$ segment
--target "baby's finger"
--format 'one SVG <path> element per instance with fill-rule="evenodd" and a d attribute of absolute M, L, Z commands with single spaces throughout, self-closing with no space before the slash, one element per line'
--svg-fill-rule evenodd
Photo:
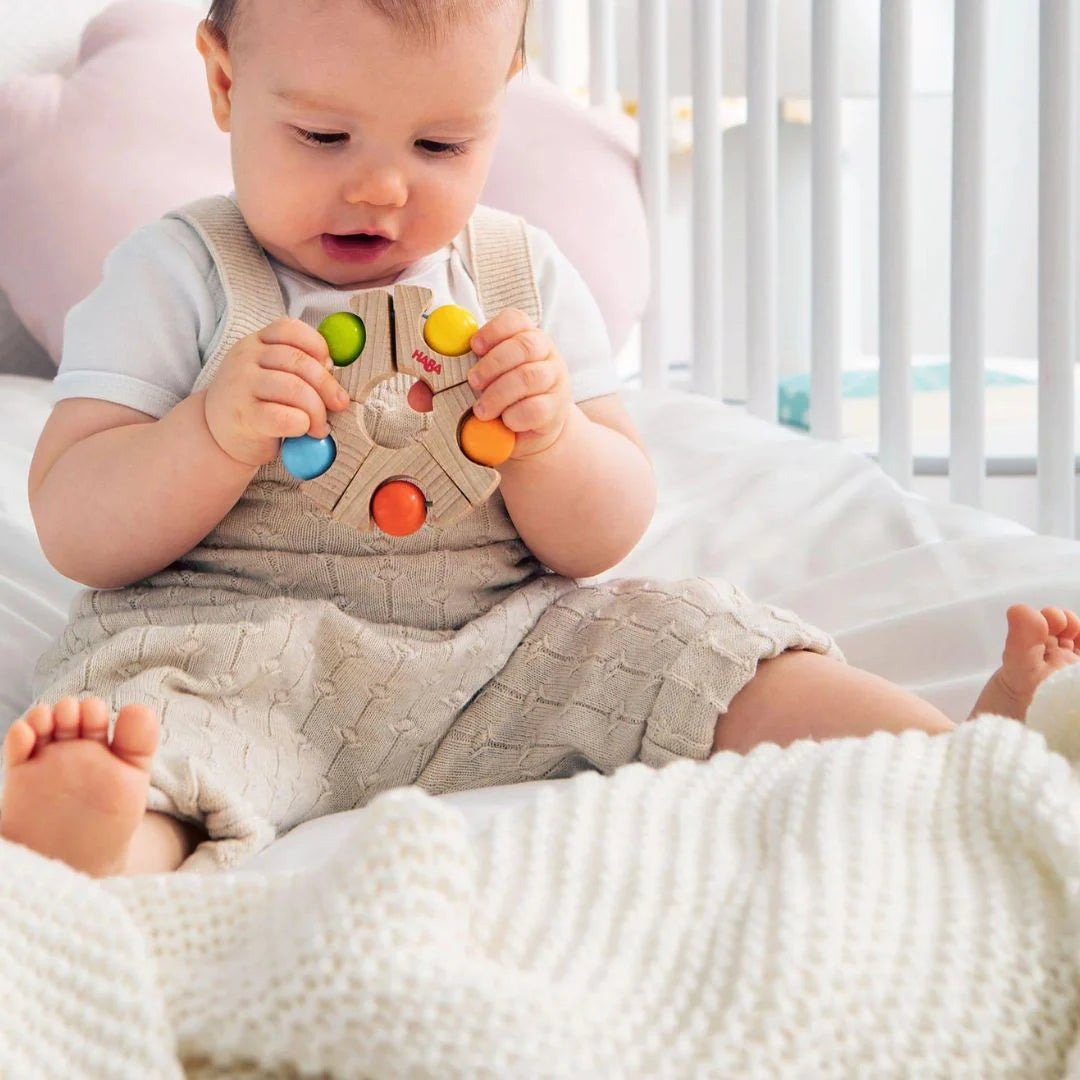
<path fill-rule="evenodd" d="M 264 344 L 292 346 L 305 352 L 325 365 L 331 363 L 328 345 L 320 333 L 314 328 L 299 320 L 290 318 L 280 318 L 258 332 L 257 336 Z"/>
<path fill-rule="evenodd" d="M 308 433 L 316 438 L 323 438 L 330 430 L 326 417 L 326 409 L 322 398 L 310 384 L 290 372 L 261 369 L 252 385 L 252 394 L 257 401 L 277 403 L 302 410 L 309 418 L 309 426 L 298 434 Z"/>
<path fill-rule="evenodd" d="M 470 348 L 479 358 L 499 343 L 521 332 L 534 328 L 534 324 L 527 314 L 518 309 L 508 308 L 500 312 L 473 335 L 470 341 Z"/>
<path fill-rule="evenodd" d="M 275 346 L 265 351 L 260 357 L 259 366 L 264 369 L 286 372 L 299 377 L 315 389 L 327 408 L 339 410 L 347 405 L 349 400 L 348 394 L 337 380 L 332 369 L 324 367 L 317 360 L 298 348 L 287 346 Z"/>
<path fill-rule="evenodd" d="M 554 423 L 560 407 L 558 398 L 552 394 L 544 394 L 517 401 L 504 410 L 500 419 L 512 432 L 521 433 L 531 431 L 544 431 Z"/>
<path fill-rule="evenodd" d="M 282 439 L 308 434 L 311 422 L 309 415 L 303 410 L 275 402 L 268 402 L 260 400 L 253 403 L 250 419 L 251 428 L 257 434 L 265 437 Z"/>
<path fill-rule="evenodd" d="M 541 361 L 522 364 L 495 379 L 485 390 L 473 407 L 473 413 L 478 419 L 485 420 L 499 416 L 504 409 L 516 402 L 528 397 L 545 393 L 553 388 L 557 381 L 558 371 L 555 365 Z"/>
<path fill-rule="evenodd" d="M 542 331 L 533 329 L 523 331 L 497 344 L 469 370 L 468 380 L 475 392 L 479 393 L 501 375 L 521 365 L 547 359 L 552 353 L 551 339 Z"/>

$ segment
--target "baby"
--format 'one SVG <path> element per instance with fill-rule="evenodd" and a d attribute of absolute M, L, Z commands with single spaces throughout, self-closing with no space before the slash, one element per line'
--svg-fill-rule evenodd
<path fill-rule="evenodd" d="M 654 511 L 655 481 L 647 451 L 621 403 L 601 317 L 582 280 L 543 231 L 477 205 L 495 147 L 507 82 L 521 68 L 527 0 L 215 0 L 198 33 L 216 123 L 230 134 L 235 193 L 194 203 L 136 232 L 109 256 L 101 286 L 69 314 L 53 410 L 31 463 L 30 499 L 43 550 L 61 572 L 89 586 L 74 603 L 68 628 L 35 670 L 35 704 L 6 734 L 0 835 L 94 875 L 236 865 L 296 823 L 362 805 L 385 788 L 414 783 L 434 793 L 692 757 L 776 742 L 916 728 L 936 734 L 953 726 L 936 708 L 877 677 L 846 665 L 829 636 L 789 612 L 753 602 L 720 580 L 578 582 L 616 564 L 640 539 Z M 481 417 L 500 417 L 518 436 L 496 494 L 454 525 L 397 537 L 347 527 L 309 501 L 279 461 L 283 437 L 329 432 L 328 415 L 346 409 L 317 323 L 362 291 L 407 283 L 431 289 L 431 307 L 454 302 L 479 315 L 470 380 Z M 1071 611 L 1011 607 L 1003 661 L 974 708 L 1022 718 L 1036 685 L 1058 666 L 1075 662 L 1080 621 Z M 430 421 L 430 390 L 399 374 L 363 414 L 376 443 L 406 446 Z"/>

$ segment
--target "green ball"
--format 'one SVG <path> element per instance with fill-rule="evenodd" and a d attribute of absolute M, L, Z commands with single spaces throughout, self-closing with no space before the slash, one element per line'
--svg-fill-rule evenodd
<path fill-rule="evenodd" d="M 363 321 L 354 313 L 341 311 L 331 314 L 321 321 L 317 329 L 327 342 L 331 358 L 336 365 L 345 366 L 355 361 L 363 350 L 366 340 L 366 332 Z"/>

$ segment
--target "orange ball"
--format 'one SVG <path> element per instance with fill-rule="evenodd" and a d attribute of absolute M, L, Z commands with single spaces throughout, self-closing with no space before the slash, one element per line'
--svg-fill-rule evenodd
<path fill-rule="evenodd" d="M 463 452 L 471 460 L 484 465 L 493 466 L 500 464 L 509 459 L 515 447 L 516 441 L 516 434 L 504 424 L 501 419 L 481 420 L 470 414 L 462 426 L 459 440 Z"/>
<path fill-rule="evenodd" d="M 404 480 L 391 480 L 379 486 L 372 497 L 371 512 L 377 526 L 385 533 L 395 536 L 402 536 L 414 533 L 425 523 L 427 506 L 424 494 L 415 484 Z"/>

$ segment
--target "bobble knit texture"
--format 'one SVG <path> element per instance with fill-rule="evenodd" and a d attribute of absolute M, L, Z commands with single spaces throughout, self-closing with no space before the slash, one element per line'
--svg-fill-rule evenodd
<path fill-rule="evenodd" d="M 425 526 L 407 538 L 364 533 L 333 520 L 299 491 L 299 483 L 276 461 L 260 469 L 239 502 L 197 548 L 147 580 L 119 590 L 86 590 L 76 598 L 68 628 L 37 665 L 34 698 L 53 704 L 63 696 L 99 695 L 114 709 L 145 702 L 161 715 L 162 738 L 153 769 L 149 808 L 197 821 L 211 837 L 183 867 L 233 866 L 303 820 L 364 805 L 382 790 L 413 783 L 436 793 L 571 774 L 588 765 L 606 772 L 633 760 L 659 765 L 679 756 L 703 758 L 710 752 L 716 717 L 755 672 L 758 660 L 792 647 L 837 652 L 829 637 L 787 612 L 752 602 L 724 582 L 624 580 L 588 586 L 545 570 L 522 542 L 498 492 L 448 530 Z M 214 197 L 178 212 L 201 234 L 219 269 L 230 315 L 194 389 L 207 386 L 233 343 L 285 314 L 272 270 L 231 199 Z M 541 313 L 524 224 L 511 215 L 480 206 L 466 234 L 484 312 L 518 306 L 539 323 Z M 364 415 L 376 442 L 399 447 L 415 434 L 418 414 L 401 407 L 411 379 L 398 375 L 379 385 L 382 396 Z"/>
<path fill-rule="evenodd" d="M 460 1080 L 730 1077 L 791 1080 L 1050 1080 L 1065 1076 L 1080 1020 L 1077 938 L 1080 895 L 1080 781 L 1038 732 L 1013 721 L 987 716 L 938 738 L 914 732 L 756 750 L 653 769 L 634 763 L 607 777 L 589 772 L 548 788 L 471 835 L 460 812 L 414 788 L 382 794 L 329 861 L 303 872 L 182 874 L 96 881 L 0 840 L 0 1075 L 80 1080 L 137 1077 L 253 1077 L 309 1075 L 349 1078 Z M 1080 701 L 1080 670 L 1055 675 Z"/>

